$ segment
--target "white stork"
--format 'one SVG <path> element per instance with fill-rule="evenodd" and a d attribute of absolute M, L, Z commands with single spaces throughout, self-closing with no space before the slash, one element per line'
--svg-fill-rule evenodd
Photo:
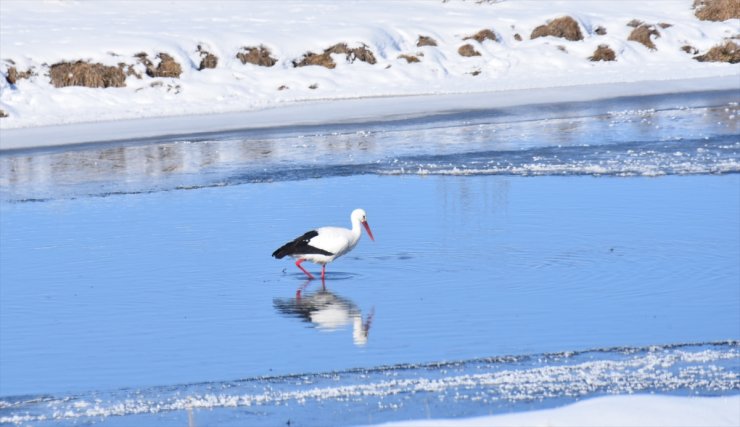
<path fill-rule="evenodd" d="M 301 262 L 308 261 L 322 265 L 321 279 L 325 279 L 325 269 L 327 264 L 352 250 L 357 244 L 361 236 L 360 224 L 364 227 L 369 237 L 374 241 L 373 235 L 367 222 L 366 213 L 363 209 L 355 209 L 351 215 L 352 229 L 336 227 L 321 227 L 306 233 L 292 241 L 285 244 L 273 252 L 272 256 L 279 259 L 289 255 L 296 260 L 295 265 L 307 275 L 310 280 L 315 277 L 301 266 Z"/>

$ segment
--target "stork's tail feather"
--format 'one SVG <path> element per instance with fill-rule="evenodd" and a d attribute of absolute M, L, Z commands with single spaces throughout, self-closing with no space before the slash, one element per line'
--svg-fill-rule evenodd
<path fill-rule="evenodd" d="M 334 255 L 333 253 L 314 247 L 309 244 L 310 240 L 318 235 L 318 231 L 312 230 L 299 237 L 292 241 L 285 244 L 273 252 L 272 256 L 278 259 L 280 259 L 288 255 L 294 255 L 317 254 L 330 256 Z"/>
<path fill-rule="evenodd" d="M 281 259 L 292 252 L 292 246 L 294 242 L 290 242 L 275 250 L 272 254 L 272 256 L 278 259 Z"/>

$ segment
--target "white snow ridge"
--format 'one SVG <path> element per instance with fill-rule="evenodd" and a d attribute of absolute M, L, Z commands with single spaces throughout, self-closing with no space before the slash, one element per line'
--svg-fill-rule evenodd
<path fill-rule="evenodd" d="M 4 1 L 0 3 L 0 73 L 6 78 L 14 68 L 14 83 L 0 78 L 0 108 L 7 116 L 0 119 L 1 130 L 69 123 L 263 110 L 311 101 L 417 95 L 489 93 L 492 99 L 501 91 L 579 86 L 578 92 L 589 91 L 587 86 L 703 78 L 738 77 L 738 65 L 694 60 L 694 56 L 737 36 L 740 19 L 730 19 L 724 22 L 700 21 L 688 1 L 565 1 L 547 5 L 526 1 L 453 1 L 281 2 L 280 7 L 269 1 L 159 2 L 119 1 Z M 78 86 L 53 87 L 50 76 L 53 65 L 80 61 L 112 68 L 123 82 L 97 81 L 94 88 Z M 573 18 L 583 39 L 573 40 L 552 36 L 531 38 L 534 29 L 564 15 Z M 626 25 L 636 19 L 649 27 L 651 48 L 629 39 L 635 25 Z M 334 65 L 333 69 L 319 65 L 297 66 L 308 54 L 325 55 Z M 615 54 L 615 61 L 590 61 L 599 46 L 608 46 Z M 238 54 L 264 52 L 270 59 L 243 63 Z M 166 56 L 178 64 L 180 73 L 157 68 Z M 218 58 L 212 69 L 203 66 L 207 53 Z M 458 50 L 467 44 L 478 54 L 463 57 Z M 485 29 L 495 38 L 471 38 Z M 737 88 L 737 78 L 723 87 Z"/>

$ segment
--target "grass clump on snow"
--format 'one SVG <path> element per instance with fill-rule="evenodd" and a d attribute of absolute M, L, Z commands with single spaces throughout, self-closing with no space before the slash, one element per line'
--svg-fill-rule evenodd
<path fill-rule="evenodd" d="M 740 45 L 739 45 L 732 41 L 728 40 L 725 43 L 714 46 L 705 54 L 695 57 L 696 60 L 702 62 L 727 62 L 733 64 L 740 63 Z"/>
<path fill-rule="evenodd" d="M 429 46 L 437 46 L 437 44 L 436 40 L 431 37 L 427 36 L 419 35 L 416 46 L 418 47 Z"/>
<path fill-rule="evenodd" d="M 300 61 L 293 61 L 294 67 L 300 67 L 309 66 L 313 65 L 322 66 L 329 69 L 334 69 L 336 66 L 336 64 L 329 54 L 325 53 L 318 54 L 311 52 L 307 52 Z"/>
<path fill-rule="evenodd" d="M 420 60 L 417 56 L 413 55 L 406 54 L 402 54 L 397 57 L 400 59 L 405 59 L 407 63 L 416 63 L 420 62 Z"/>
<path fill-rule="evenodd" d="M 571 41 L 576 41 L 583 40 L 583 36 L 580 30 L 578 23 L 570 16 L 565 16 L 552 20 L 547 24 L 536 27 L 530 35 L 530 39 L 549 36 L 564 38 Z"/>
<path fill-rule="evenodd" d="M 471 36 L 467 36 L 462 40 L 468 40 L 472 39 L 482 43 L 486 40 L 490 40 L 494 41 L 498 41 L 494 32 L 488 29 L 484 29 Z"/>
<path fill-rule="evenodd" d="M 249 63 L 260 66 L 271 67 L 277 63 L 277 59 L 273 58 L 271 52 L 267 47 L 261 45 L 258 47 L 243 47 L 241 52 L 237 53 L 236 58 L 240 60 L 244 64 Z"/>
<path fill-rule="evenodd" d="M 29 69 L 25 71 L 18 71 L 14 65 L 8 68 L 6 80 L 9 84 L 14 85 L 16 84 L 18 80 L 27 79 L 34 75 L 33 70 Z"/>
<path fill-rule="evenodd" d="M 368 49 L 367 45 L 362 44 L 360 47 L 354 48 L 350 48 L 344 43 L 339 43 L 325 50 L 325 53 L 332 54 L 342 54 L 346 55 L 346 60 L 351 63 L 357 60 L 373 65 L 377 62 L 373 53 Z"/>
<path fill-rule="evenodd" d="M 474 47 L 470 44 L 466 44 L 462 46 L 458 49 L 459 56 L 460 55 L 466 57 L 481 56 L 480 52 L 476 51 Z"/>
<path fill-rule="evenodd" d="M 55 87 L 80 86 L 95 88 L 120 87 L 126 87 L 125 83 L 126 75 L 121 68 L 113 66 L 106 66 L 102 64 L 85 62 L 80 60 L 75 62 L 62 62 L 54 64 L 50 67 L 50 76 L 51 82 Z"/>
<path fill-rule="evenodd" d="M 736 0 L 695 0 L 693 6 L 695 10 L 695 15 L 699 20 L 720 21 L 725 21 L 729 19 L 736 19 L 740 18 L 740 1 Z"/>
<path fill-rule="evenodd" d="M 654 26 L 641 23 L 632 31 L 628 37 L 628 41 L 635 41 L 642 44 L 651 50 L 657 50 L 657 49 L 650 36 L 660 37 L 660 34 Z"/>
<path fill-rule="evenodd" d="M 311 52 L 307 52 L 300 61 L 293 61 L 294 67 L 301 67 L 311 65 L 317 65 L 332 69 L 337 66 L 331 56 L 333 54 L 341 54 L 345 55 L 347 62 L 351 63 L 357 60 L 373 65 L 377 62 L 373 53 L 363 44 L 359 47 L 350 49 L 346 43 L 338 43 L 326 49 L 320 54 Z"/>
<path fill-rule="evenodd" d="M 200 62 L 198 70 L 201 71 L 205 69 L 212 69 L 217 67 L 218 61 L 218 57 L 211 53 L 203 49 L 204 48 L 200 45 L 197 46 L 197 51 L 201 57 L 201 62 Z"/>
<path fill-rule="evenodd" d="M 154 64 L 149 59 L 147 54 L 143 52 L 135 55 L 139 60 L 146 68 L 146 74 L 151 77 L 179 78 L 182 73 L 182 67 L 175 61 L 173 57 L 166 53 L 159 53 L 156 58 L 160 61 L 155 68 Z"/>
<path fill-rule="evenodd" d="M 597 47 L 593 54 L 589 59 L 591 61 L 616 61 L 616 55 L 614 51 L 606 45 L 602 44 Z"/>

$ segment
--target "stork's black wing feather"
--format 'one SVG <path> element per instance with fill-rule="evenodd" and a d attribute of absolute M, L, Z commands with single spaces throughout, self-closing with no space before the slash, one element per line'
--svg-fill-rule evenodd
<path fill-rule="evenodd" d="M 317 236 L 318 234 L 317 230 L 312 230 L 299 237 L 292 241 L 285 244 L 273 252 L 272 256 L 278 259 L 280 259 L 287 255 L 296 255 L 317 254 L 331 256 L 335 254 L 312 246 L 308 243 L 312 238 Z"/>

